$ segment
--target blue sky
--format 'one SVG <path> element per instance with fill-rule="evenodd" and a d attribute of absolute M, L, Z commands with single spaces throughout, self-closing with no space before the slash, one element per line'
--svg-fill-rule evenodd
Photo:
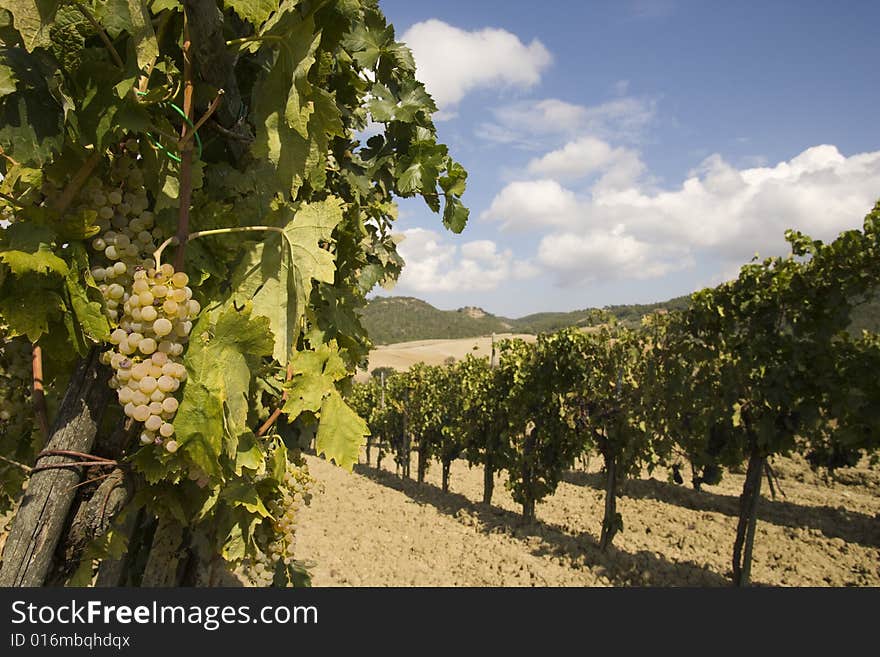
<path fill-rule="evenodd" d="M 417 296 L 444 309 L 476 304 L 494 313 L 515 317 L 534 312 L 664 300 L 730 278 L 758 251 L 762 256 L 784 254 L 783 230 L 792 226 L 824 240 L 857 226 L 880 194 L 880 87 L 878 83 L 880 2 L 718 2 L 674 0 L 634 0 L 630 2 L 567 2 L 383 0 L 380 6 L 414 53 L 419 76 L 440 106 L 437 131 L 470 173 L 466 200 L 472 219 L 461 236 L 448 233 L 421 202 L 403 201 L 397 230 L 407 236 L 399 248 L 409 263 L 393 293 Z"/>

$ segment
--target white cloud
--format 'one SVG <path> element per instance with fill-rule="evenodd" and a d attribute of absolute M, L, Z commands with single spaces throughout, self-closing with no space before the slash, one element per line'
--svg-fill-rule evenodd
<path fill-rule="evenodd" d="M 549 271 L 555 272 L 562 283 L 572 283 L 604 277 L 635 278 L 658 276 L 693 264 L 698 257 L 715 263 L 720 273 L 733 271 L 757 252 L 763 257 L 790 253 L 783 232 L 792 227 L 819 239 L 830 240 L 843 230 L 858 228 L 880 194 L 880 151 L 844 157 L 833 145 L 819 145 L 775 166 L 737 169 L 716 154 L 705 159 L 676 190 L 657 191 L 629 181 L 628 186 L 607 185 L 600 177 L 587 194 L 577 194 L 551 178 L 507 184 L 496 196 L 483 217 L 500 221 L 503 227 L 529 227 L 545 232 L 538 248 L 537 262 Z M 561 174 L 570 173 L 579 160 L 571 155 L 578 150 L 573 146 L 534 161 L 534 168 L 546 174 L 555 168 Z M 580 171 L 611 171 L 614 150 L 594 143 L 586 145 Z"/>
<path fill-rule="evenodd" d="M 610 230 L 598 229 L 580 233 L 564 232 L 550 234 L 541 240 L 538 251 L 538 260 L 546 269 L 554 272 L 562 285 L 593 281 L 625 278 L 642 279 L 658 277 L 670 272 L 694 264 L 685 249 L 667 245 L 658 249 L 657 245 L 643 241 L 627 233 L 623 225 L 619 224 Z"/>
<path fill-rule="evenodd" d="M 442 111 L 450 113 L 468 92 L 481 87 L 514 87 L 526 89 L 535 86 L 540 80 L 541 73 L 552 63 L 552 56 L 545 46 L 536 38 L 526 45 L 515 35 L 503 29 L 489 28 L 469 32 L 435 19 L 414 24 L 400 38 L 412 49 L 417 66 L 417 75 Z"/>
<path fill-rule="evenodd" d="M 556 180 L 545 179 L 539 180 L 513 182 L 504 187 L 491 203 L 489 208 L 481 214 L 481 218 L 500 222 L 502 229 L 519 229 L 540 228 L 550 226 L 569 226 L 576 221 L 582 207 L 575 194 L 561 185 Z"/>
<path fill-rule="evenodd" d="M 548 137 L 560 136 L 568 139 L 587 134 L 607 139 L 637 140 L 644 129 L 653 119 L 656 113 L 656 100 L 632 97 L 623 97 L 593 106 L 578 105 L 555 99 L 512 103 L 493 110 L 494 120 L 482 123 L 477 129 L 477 135 L 486 140 L 529 148 L 540 148 Z"/>
<path fill-rule="evenodd" d="M 592 136 L 587 136 L 568 143 L 562 148 L 530 161 L 526 168 L 531 173 L 557 179 L 575 179 L 599 173 L 604 173 L 596 186 L 601 189 L 617 189 L 626 188 L 634 184 L 645 168 L 638 153 L 634 150 L 621 147 L 614 148 L 604 141 Z"/>
<path fill-rule="evenodd" d="M 398 283 L 398 287 L 420 293 L 446 291 L 491 291 L 512 280 L 519 280 L 535 276 L 539 272 L 535 266 L 525 261 L 515 260 L 510 249 L 500 251 L 495 243 L 489 240 L 480 240 L 464 243 L 460 247 L 447 242 L 435 231 L 419 228 L 403 231 L 405 238 L 398 248 L 406 263 Z"/>

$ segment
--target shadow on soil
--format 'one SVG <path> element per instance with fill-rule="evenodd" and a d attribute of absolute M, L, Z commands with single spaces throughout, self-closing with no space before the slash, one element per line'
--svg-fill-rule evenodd
<path fill-rule="evenodd" d="M 815 507 L 762 497 L 758 509 L 758 519 L 772 524 L 796 528 L 815 528 L 830 538 L 836 538 L 870 547 L 880 547 L 880 523 L 876 518 L 860 513 L 827 506 Z M 687 487 L 652 479 L 630 479 L 624 483 L 622 496 L 638 499 L 651 499 L 693 510 L 715 512 L 737 518 L 739 500 L 737 496 L 714 493 L 704 490 L 699 492 Z M 604 488 L 604 474 L 571 471 L 563 474 L 563 482 L 600 489 Z"/>
<path fill-rule="evenodd" d="M 427 482 L 419 484 L 413 479 L 402 479 L 392 472 L 357 463 L 354 467 L 355 472 L 389 488 L 400 491 L 418 503 L 432 505 L 440 511 L 487 533 L 504 533 L 526 542 L 534 555 L 567 559 L 574 568 L 588 568 L 598 575 L 606 577 L 615 586 L 730 586 L 729 580 L 714 572 L 692 562 L 671 562 L 654 552 L 644 551 L 630 553 L 611 546 L 606 553 L 600 552 L 597 539 L 589 533 L 570 534 L 556 525 L 541 521 L 525 522 L 519 514 L 493 506 L 473 502 L 463 495 L 454 492 L 444 493 L 439 487 Z"/>

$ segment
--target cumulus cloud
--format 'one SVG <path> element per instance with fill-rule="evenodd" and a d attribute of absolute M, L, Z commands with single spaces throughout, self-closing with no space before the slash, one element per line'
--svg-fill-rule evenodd
<path fill-rule="evenodd" d="M 574 193 L 560 185 L 556 180 L 545 179 L 539 180 L 513 182 L 504 187 L 492 201 L 489 208 L 480 214 L 482 219 L 500 221 L 502 229 L 520 230 L 532 228 L 545 228 L 549 226 L 569 226 L 576 223 L 582 209 L 582 204 Z"/>
<path fill-rule="evenodd" d="M 405 238 L 398 248 L 406 263 L 398 283 L 399 287 L 419 293 L 449 291 L 491 291 L 506 283 L 535 276 L 538 272 L 537 268 L 529 262 L 514 259 L 511 250 L 499 250 L 496 244 L 489 240 L 476 240 L 457 246 L 446 241 L 435 231 L 419 228 L 403 231 Z"/>
<path fill-rule="evenodd" d="M 718 263 L 719 271 L 729 271 L 759 252 L 762 257 L 789 253 L 783 235 L 786 228 L 795 228 L 823 240 L 833 239 L 840 231 L 861 227 L 862 219 L 880 194 L 880 151 L 844 157 L 835 146 L 820 144 L 772 167 L 736 168 L 716 154 L 705 159 L 677 189 L 656 191 L 634 182 L 619 186 L 594 184 L 588 193 L 578 194 L 550 178 L 512 183 L 501 189 L 483 216 L 509 228 L 526 226 L 545 232 L 538 249 L 538 262 L 548 270 L 556 272 L 563 284 L 603 277 L 626 278 L 660 275 L 692 264 L 698 256 Z M 593 143 L 585 152 L 580 171 L 606 169 L 614 151 Z M 547 156 L 534 161 L 534 167 L 546 173 L 554 167 L 565 172 L 565 148 L 554 159 Z"/>
<path fill-rule="evenodd" d="M 628 141 L 636 141 L 643 130 L 653 119 L 656 113 L 656 101 L 652 99 L 623 97 L 593 106 L 579 105 L 556 99 L 548 99 L 512 103 L 493 110 L 493 120 L 480 124 L 477 129 L 477 135 L 489 141 L 529 148 L 539 148 L 551 137 L 572 138 L 588 134 L 606 139 L 618 139 Z"/>
<path fill-rule="evenodd" d="M 468 92 L 481 87 L 513 87 L 527 89 L 537 84 L 542 72 L 552 63 L 552 56 L 545 46 L 536 38 L 526 45 L 515 35 L 503 29 L 489 28 L 467 32 L 435 18 L 412 25 L 400 38 L 411 48 L 418 68 L 418 75 L 441 110 L 449 114 Z"/>
<path fill-rule="evenodd" d="M 631 149 L 620 147 L 615 148 L 603 140 L 591 136 L 587 136 L 567 143 L 564 147 L 532 160 L 527 164 L 527 170 L 531 173 L 558 179 L 576 179 L 596 174 L 603 174 L 596 186 L 602 189 L 615 189 L 630 187 L 644 171 L 645 167 L 638 153 Z"/>
<path fill-rule="evenodd" d="M 643 279 L 658 277 L 693 264 L 693 260 L 685 248 L 669 245 L 660 246 L 641 240 L 627 232 L 623 224 L 619 224 L 611 229 L 590 229 L 583 233 L 569 232 L 552 233 L 541 240 L 538 251 L 538 260 L 546 269 L 555 273 L 560 283 L 564 285 L 592 281 L 624 278 Z"/>

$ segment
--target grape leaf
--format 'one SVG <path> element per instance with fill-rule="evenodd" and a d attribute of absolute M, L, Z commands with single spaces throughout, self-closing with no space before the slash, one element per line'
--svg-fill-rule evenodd
<path fill-rule="evenodd" d="M 338 392 L 334 391 L 324 399 L 320 413 L 320 420 L 316 440 L 316 450 L 319 455 L 324 455 L 328 460 L 332 460 L 339 466 L 351 472 L 353 465 L 357 462 L 360 448 L 367 443 L 365 439 L 369 432 L 365 421 L 353 410 L 347 405 Z"/>
<path fill-rule="evenodd" d="M 220 497 L 233 507 L 240 506 L 255 514 L 263 518 L 271 517 L 270 513 L 260 498 L 258 493 L 252 483 L 245 481 L 236 481 L 229 484 L 221 490 Z"/>
<path fill-rule="evenodd" d="M 336 386 L 337 382 L 348 376 L 348 370 L 335 341 L 330 341 L 311 351 L 297 352 L 292 359 L 290 365 L 293 376 L 287 384 L 288 397 L 282 409 L 292 421 L 306 410 L 320 415 L 316 445 L 318 452 L 333 460 L 342 467 L 350 470 L 353 463 L 357 461 L 358 451 L 368 431 L 365 423 L 343 400 Z"/>
<path fill-rule="evenodd" d="M 261 357 L 272 353 L 273 338 L 266 319 L 252 316 L 249 306 L 239 311 L 229 306 L 214 313 L 204 313 L 196 325 L 184 361 L 189 376 L 174 424 L 182 452 L 209 475 L 219 475 L 219 458 L 224 451 L 232 460 L 236 458 L 239 438 L 247 432 L 248 394 L 251 378 L 250 370 L 257 368 Z"/>
<path fill-rule="evenodd" d="M 461 233 L 466 225 L 469 215 L 469 211 L 458 198 L 448 197 L 444 208 L 443 217 L 444 226 L 456 233 Z"/>
<path fill-rule="evenodd" d="M 302 351 L 296 352 L 290 362 L 292 378 L 286 385 L 288 397 L 282 409 L 291 421 L 295 419 L 304 411 L 319 412 L 326 396 L 336 391 L 336 382 L 347 376 L 348 372 L 344 361 L 340 356 L 335 341 L 320 345 L 315 351 Z"/>
<path fill-rule="evenodd" d="M 155 61 L 159 54 L 158 43 L 152 26 L 149 8 L 140 0 L 106 0 L 97 4 L 95 8 L 95 16 L 106 30 L 111 38 L 115 39 L 123 32 L 127 32 L 131 37 L 136 55 L 138 70 L 142 71 L 148 66 Z M 154 6 L 153 11 L 159 11 Z"/>
<path fill-rule="evenodd" d="M 134 43 L 137 56 L 138 69 L 143 72 L 155 61 L 159 54 L 158 43 L 153 29 L 149 10 L 141 0 L 128 0 L 128 8 L 130 19 L 129 33 Z"/>
<path fill-rule="evenodd" d="M 0 243 L 0 261 L 7 263 L 13 273 L 20 276 L 30 272 L 45 274 L 53 273 L 66 276 L 69 269 L 66 262 L 54 254 L 51 245 L 53 238 L 52 231 L 45 227 L 37 225 L 31 222 L 18 222 L 10 226 L 4 231 L 3 239 Z"/>
<path fill-rule="evenodd" d="M 258 158 L 267 158 L 276 169 L 276 183 L 282 193 L 294 196 L 303 182 L 306 170 L 306 163 L 311 149 L 306 122 L 311 111 L 308 102 L 311 87 L 306 78 L 315 60 L 313 54 L 320 40 L 320 35 L 314 35 L 314 22 L 312 18 L 302 19 L 295 10 L 277 13 L 283 20 L 276 25 L 272 20 L 263 29 L 267 35 L 283 37 L 289 46 L 281 49 L 273 65 L 266 75 L 256 82 L 253 118 L 255 129 L 254 155 Z M 301 112 L 306 107 L 305 117 Z"/>
<path fill-rule="evenodd" d="M 0 97 L 16 92 L 16 77 L 13 69 L 5 64 L 0 63 Z"/>
<path fill-rule="evenodd" d="M 91 277 L 88 267 L 88 258 L 83 247 L 77 247 L 74 252 L 74 258 L 75 266 L 70 269 L 66 278 L 66 285 L 72 310 L 78 324 L 84 334 L 96 342 L 105 342 L 109 340 L 110 330 L 110 325 L 105 315 L 101 301 L 101 294 Z M 92 299 L 88 294 L 92 291 Z"/>
<path fill-rule="evenodd" d="M 26 335 L 31 342 L 36 342 L 43 334 L 48 333 L 50 321 L 60 319 L 64 316 L 65 306 L 57 291 L 56 286 L 48 277 L 31 273 L 21 277 L 7 278 L 0 290 L 0 317 L 8 326 L 8 335 Z"/>
<path fill-rule="evenodd" d="M 71 6 L 62 6 L 57 13 L 54 21 L 50 28 L 50 35 L 52 46 L 52 53 L 63 68 L 69 71 L 75 70 L 81 61 L 81 54 L 85 44 L 84 34 L 91 29 L 83 13 Z"/>
<path fill-rule="evenodd" d="M 21 35 L 26 49 L 30 51 L 38 47 L 52 45 L 48 27 L 54 20 L 56 11 L 61 4 L 61 0 L 0 0 L 0 8 L 6 9 L 13 15 L 15 27 Z"/>
<path fill-rule="evenodd" d="M 249 432 L 245 432 L 239 439 L 237 452 L 235 456 L 235 474 L 241 476 L 243 467 L 254 471 L 258 475 L 265 473 L 266 467 L 264 456 L 255 436 Z"/>
<path fill-rule="evenodd" d="M 321 247 L 321 242 L 329 242 L 333 230 L 342 219 L 341 201 L 333 197 L 321 202 L 302 205 L 296 214 L 286 205 L 274 213 L 273 220 L 284 223 L 283 233 L 273 233 L 265 241 L 255 244 L 246 251 L 232 279 L 235 302 L 252 301 L 254 315 L 268 318 L 275 341 L 273 353 L 276 360 L 283 365 L 287 364 L 299 333 L 301 320 L 304 315 L 314 280 L 331 283 L 334 279 L 335 267 L 333 254 Z"/>
<path fill-rule="evenodd" d="M 278 0 L 224 0 L 223 4 L 226 8 L 230 8 L 242 19 L 248 21 L 257 28 L 280 6 Z"/>

